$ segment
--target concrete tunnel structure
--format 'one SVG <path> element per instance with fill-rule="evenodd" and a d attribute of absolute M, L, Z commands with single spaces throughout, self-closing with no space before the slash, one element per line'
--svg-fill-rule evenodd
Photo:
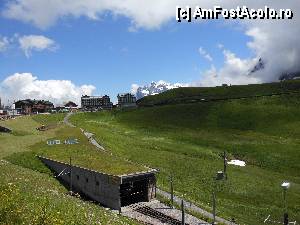
<path fill-rule="evenodd" d="M 106 207 L 117 210 L 121 210 L 121 207 L 140 202 L 152 201 L 156 194 L 156 174 L 158 171 L 154 169 L 149 169 L 149 171 L 123 175 L 115 175 L 107 174 L 74 165 L 69 164 L 44 157 L 38 156 L 39 159 L 53 171 L 57 175 L 61 175 L 57 178 L 65 184 L 65 185 L 72 186 L 72 191 L 82 194 Z"/>

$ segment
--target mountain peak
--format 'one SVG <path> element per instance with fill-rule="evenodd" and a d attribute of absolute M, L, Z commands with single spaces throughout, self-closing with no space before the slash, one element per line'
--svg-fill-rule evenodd
<path fill-rule="evenodd" d="M 139 99 L 149 95 L 154 95 L 170 90 L 174 88 L 182 87 L 186 86 L 186 85 L 178 83 L 172 84 L 161 80 L 156 82 L 154 81 L 153 80 L 150 84 L 142 86 L 139 86 L 136 90 L 134 94 L 136 95 L 137 99 Z"/>

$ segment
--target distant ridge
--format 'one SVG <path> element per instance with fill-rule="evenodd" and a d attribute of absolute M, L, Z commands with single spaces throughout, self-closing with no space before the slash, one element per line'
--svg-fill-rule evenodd
<path fill-rule="evenodd" d="M 166 91 L 157 95 L 151 96 L 147 96 L 137 101 L 138 106 L 154 106 L 158 105 L 179 104 L 201 102 L 223 100 L 235 99 L 244 98 L 250 98 L 254 97 L 267 96 L 296 93 L 300 92 L 300 80 L 290 80 L 288 81 L 277 82 L 271 83 L 258 84 L 240 85 L 229 86 L 209 87 L 183 87 Z"/>

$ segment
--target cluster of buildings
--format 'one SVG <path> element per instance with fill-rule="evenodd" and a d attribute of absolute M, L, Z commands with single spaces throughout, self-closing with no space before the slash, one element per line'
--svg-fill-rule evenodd
<path fill-rule="evenodd" d="M 81 97 L 81 107 L 75 103 L 71 101 L 63 105 L 57 106 L 55 107 L 53 103 L 47 100 L 39 100 L 31 99 L 19 100 L 15 102 L 11 107 L 5 107 L 1 105 L 1 98 L 0 101 L 0 116 L 9 116 L 24 115 L 46 113 L 54 113 L 75 111 L 79 110 L 86 111 L 91 111 L 110 110 L 114 108 L 120 108 L 136 107 L 136 98 L 133 94 L 130 93 L 118 94 L 117 99 L 118 97 L 118 102 L 115 106 L 111 101 L 109 95 L 99 96 L 89 96 L 85 95 Z"/>
<path fill-rule="evenodd" d="M 106 95 L 102 96 L 88 96 L 86 95 L 81 97 L 81 106 L 82 110 L 87 111 L 109 110 L 113 108 L 123 108 L 136 107 L 136 98 L 133 94 L 129 93 L 124 93 L 126 94 L 118 94 L 117 99 L 118 97 L 118 102 L 115 106 L 110 100 L 110 97 Z"/>
<path fill-rule="evenodd" d="M 49 101 L 39 100 L 35 100 L 27 99 L 25 100 L 20 100 L 14 103 L 15 107 L 14 107 L 19 113 L 20 114 L 34 114 L 50 112 L 54 107 L 53 103 L 52 103 Z"/>

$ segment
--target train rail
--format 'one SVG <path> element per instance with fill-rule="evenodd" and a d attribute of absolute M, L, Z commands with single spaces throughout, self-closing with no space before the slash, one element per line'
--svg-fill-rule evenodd
<path fill-rule="evenodd" d="M 173 218 L 170 216 L 163 214 L 163 213 L 156 210 L 148 206 L 143 206 L 135 209 L 135 211 L 136 211 L 144 215 L 151 217 L 160 221 L 164 224 L 173 225 L 182 225 L 182 222 L 178 220 Z M 185 225 L 190 225 L 187 223 L 185 223 Z"/>

